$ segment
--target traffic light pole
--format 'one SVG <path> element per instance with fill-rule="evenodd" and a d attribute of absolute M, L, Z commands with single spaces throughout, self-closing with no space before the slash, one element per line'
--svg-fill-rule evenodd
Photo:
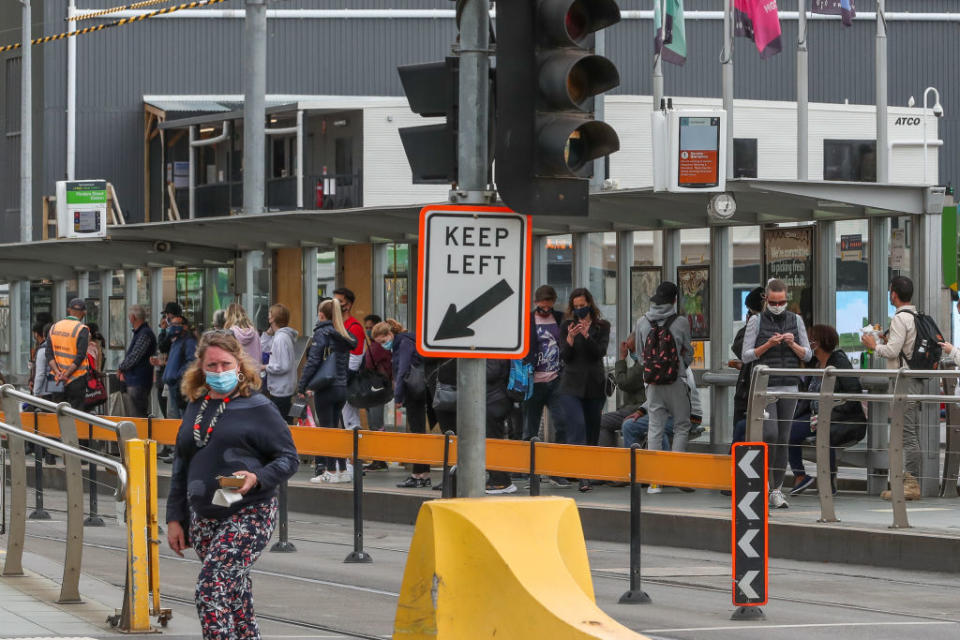
<path fill-rule="evenodd" d="M 488 188 L 489 58 L 489 0 L 467 0 L 463 9 L 460 28 L 458 164 L 458 188 L 453 192 L 454 198 L 463 203 L 488 203 L 492 198 Z M 459 359 L 457 372 L 458 388 L 457 418 L 458 432 L 458 452 L 457 491 L 458 497 L 482 497 L 485 493 L 486 359 Z"/>

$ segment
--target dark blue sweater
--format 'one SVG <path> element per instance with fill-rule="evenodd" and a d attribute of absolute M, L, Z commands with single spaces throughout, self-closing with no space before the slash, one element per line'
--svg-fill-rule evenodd
<path fill-rule="evenodd" d="M 276 495 L 278 486 L 296 472 L 299 462 L 290 430 L 274 404 L 259 392 L 247 398 L 239 397 L 230 402 L 217 422 L 206 446 L 198 449 L 193 438 L 193 425 L 202 400 L 191 402 L 185 411 L 177 437 L 170 489 L 167 504 L 166 521 L 189 522 L 191 511 L 201 518 L 225 519 L 246 506 L 267 501 Z M 212 499 L 219 486 L 216 477 L 230 475 L 240 469 L 257 474 L 258 485 L 244 496 L 242 500 L 228 507 L 213 506 Z M 219 401 L 210 400 L 200 429 L 203 433 L 219 406 Z"/>

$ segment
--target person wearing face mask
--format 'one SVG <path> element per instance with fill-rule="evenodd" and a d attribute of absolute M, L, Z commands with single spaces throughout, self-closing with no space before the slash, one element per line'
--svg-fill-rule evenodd
<path fill-rule="evenodd" d="M 145 309 L 140 305 L 132 305 L 128 311 L 128 319 L 133 332 L 124 359 L 118 367 L 118 378 L 126 385 L 127 393 L 134 407 L 134 417 L 146 417 L 149 409 L 149 393 L 153 383 L 153 369 L 149 361 L 150 356 L 155 352 L 157 344 L 156 338 L 148 323 Z"/>
<path fill-rule="evenodd" d="M 191 362 L 195 361 L 197 342 L 192 332 L 188 330 L 185 319 L 181 314 L 173 317 L 166 330 L 166 334 L 169 341 L 169 352 L 162 379 L 167 391 L 167 418 L 180 418 L 187 403 L 180 393 L 181 381 Z"/>
<path fill-rule="evenodd" d="M 774 368 L 798 369 L 813 358 L 805 326 L 800 316 L 786 309 L 788 301 L 787 286 L 781 279 L 770 279 L 765 288 L 766 301 L 764 311 L 748 321 L 744 335 L 742 358 L 744 365 L 756 362 Z M 783 495 L 782 488 L 787 462 L 789 438 L 797 403 L 796 399 L 781 398 L 773 400 L 766 406 L 763 427 L 763 437 L 765 442 L 773 447 L 769 472 L 770 506 L 774 508 L 789 508 L 788 504 Z M 770 376 L 768 383 L 768 391 L 798 392 L 800 378 L 796 376 Z"/>
<path fill-rule="evenodd" d="M 643 379 L 643 368 L 639 364 L 639 357 L 636 351 L 635 334 L 631 333 L 619 347 L 619 357 L 615 364 L 614 376 L 617 387 L 622 393 L 622 404 L 614 411 L 604 413 L 601 418 L 599 446 L 614 447 L 618 445 L 616 434 L 626 420 L 640 417 L 638 412 L 646 401 L 645 387 Z"/>
<path fill-rule="evenodd" d="M 594 445 L 598 442 L 602 410 L 606 400 L 606 373 L 603 360 L 610 338 L 610 324 L 602 318 L 591 293 L 585 288 L 578 288 L 571 291 L 568 307 L 560 333 L 560 355 L 564 363 L 560 381 L 561 403 L 566 429 L 566 444 Z M 590 481 L 581 478 L 578 489 L 582 492 L 591 491 Z"/>
<path fill-rule="evenodd" d="M 250 571 L 271 538 L 278 517 L 277 488 L 297 472 L 298 458 L 289 427 L 273 403 L 258 391 L 261 381 L 257 369 L 233 334 L 211 330 L 201 337 L 196 359 L 183 376 L 181 392 L 189 400 L 177 436 L 166 513 L 168 545 L 179 556 L 191 545 L 202 563 L 195 591 L 195 600 L 204 640 L 235 638 L 260 639 L 260 634 L 254 610 Z M 243 483 L 233 491 L 220 493 L 220 478 L 233 476 Z"/>

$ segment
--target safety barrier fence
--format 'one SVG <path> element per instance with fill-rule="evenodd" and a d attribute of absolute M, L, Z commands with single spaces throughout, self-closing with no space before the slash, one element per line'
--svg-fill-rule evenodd
<path fill-rule="evenodd" d="M 907 406 L 911 403 L 932 404 L 949 403 L 959 399 L 941 394 L 916 394 L 907 392 L 907 385 L 911 380 L 960 379 L 960 370 L 858 369 L 839 369 L 832 367 L 821 369 L 780 369 L 759 365 L 753 368 L 747 412 L 747 440 L 763 441 L 763 426 L 766 407 L 777 399 L 816 400 L 819 404 L 816 439 L 817 484 L 821 511 L 820 522 L 837 522 L 832 489 L 830 459 L 831 414 L 833 409 L 842 403 L 852 401 L 869 403 L 872 411 L 875 404 L 886 403 L 890 405 L 890 429 L 888 450 L 891 499 L 893 510 L 893 528 L 909 528 L 904 487 L 904 429 Z M 837 379 L 868 377 L 887 378 L 890 382 L 888 393 L 844 393 L 836 391 Z M 767 388 L 771 376 L 784 377 L 813 377 L 822 379 L 819 391 L 778 391 Z"/>
<path fill-rule="evenodd" d="M 26 537 L 27 495 L 25 442 L 30 442 L 39 450 L 43 448 L 63 454 L 67 501 L 67 526 L 64 564 L 59 603 L 81 602 L 79 587 L 83 546 L 83 484 L 81 460 L 113 471 L 117 478 L 116 501 L 125 503 L 125 518 L 127 533 L 126 580 L 122 610 L 110 620 L 124 632 L 150 632 L 150 614 L 158 615 L 164 625 L 171 612 L 160 609 L 159 568 L 159 524 L 157 520 L 156 443 L 139 438 L 133 424 L 128 421 L 114 421 L 73 409 L 66 403 L 56 404 L 16 390 L 11 384 L 0 387 L 0 400 L 4 410 L 0 428 L 0 434 L 6 437 L 10 460 L 11 512 L 3 576 L 23 575 L 22 560 Z M 79 421 L 120 443 L 121 460 L 93 452 L 81 446 L 77 425 Z M 51 413 L 21 412 L 21 403 Z M 24 429 L 24 419 L 32 421 L 34 430 Z"/>

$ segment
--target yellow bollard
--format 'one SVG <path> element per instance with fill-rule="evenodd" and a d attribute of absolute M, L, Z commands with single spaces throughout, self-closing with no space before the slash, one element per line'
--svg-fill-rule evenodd
<path fill-rule="evenodd" d="M 128 483 L 126 500 L 128 568 L 126 601 L 128 618 L 121 623 L 122 630 L 128 632 L 150 632 L 150 585 L 148 533 L 148 511 L 150 507 L 147 472 L 148 468 L 147 461 L 150 448 L 147 440 L 131 439 L 126 442 L 126 463 L 128 474 Z"/>
<path fill-rule="evenodd" d="M 443 499 L 425 503 L 421 508 L 407 562 L 395 620 L 393 640 L 453 640 L 489 638 L 514 638 L 556 640 L 635 640 L 645 638 L 616 622 L 596 606 L 584 539 L 576 503 L 569 498 L 524 498 Z"/>

